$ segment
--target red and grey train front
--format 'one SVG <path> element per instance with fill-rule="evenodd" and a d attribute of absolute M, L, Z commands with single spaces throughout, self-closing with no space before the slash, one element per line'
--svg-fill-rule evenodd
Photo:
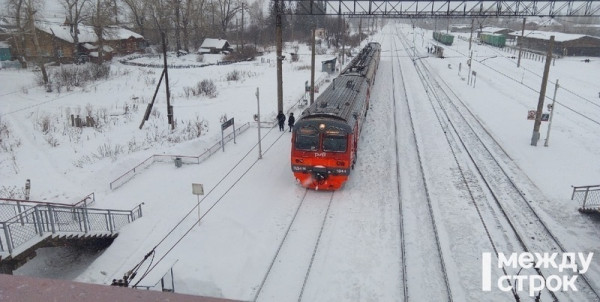
<path fill-rule="evenodd" d="M 353 130 L 345 121 L 326 117 L 308 117 L 299 120 L 294 127 L 292 138 L 291 167 L 297 181 L 304 187 L 319 190 L 337 190 L 344 184 L 347 179 L 353 164 L 355 146 L 353 136 Z"/>

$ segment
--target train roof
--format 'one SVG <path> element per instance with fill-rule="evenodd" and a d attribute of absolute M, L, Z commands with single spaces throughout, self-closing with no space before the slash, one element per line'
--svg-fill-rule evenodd
<path fill-rule="evenodd" d="M 361 76 L 365 76 L 368 70 L 368 66 L 376 51 L 380 50 L 380 44 L 376 42 L 369 42 L 350 63 L 347 67 L 342 70 L 340 74 L 344 75 L 345 74 L 356 74 Z"/>
<path fill-rule="evenodd" d="M 325 117 L 339 119 L 344 121 L 350 123 L 353 118 L 353 114 L 357 109 L 353 100 L 360 96 L 365 97 L 367 83 L 365 77 L 354 75 L 342 75 L 335 79 L 331 84 L 315 101 L 315 103 L 303 111 L 300 118 Z"/>
<path fill-rule="evenodd" d="M 357 118 L 357 114 L 361 114 L 364 109 L 368 88 L 372 74 L 369 74 L 369 68 L 372 67 L 372 60 L 377 57 L 380 50 L 380 44 L 372 42 L 365 46 L 361 51 L 348 65 L 332 83 L 307 109 L 303 111 L 298 121 L 300 124 L 322 118 L 334 119 L 339 121 L 346 125 L 344 128 L 351 130 Z"/>

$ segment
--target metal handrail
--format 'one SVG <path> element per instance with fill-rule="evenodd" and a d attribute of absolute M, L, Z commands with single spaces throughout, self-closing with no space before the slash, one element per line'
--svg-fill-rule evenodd
<path fill-rule="evenodd" d="M 95 194 L 96 193 L 92 192 L 79 201 L 73 204 L 62 203 L 52 202 L 41 201 L 27 200 L 20 199 L 4 198 L 0 198 L 0 201 L 12 202 L 27 203 L 41 204 L 48 205 L 69 206 L 75 206 L 73 207 L 79 206 L 83 202 L 86 206 L 87 204 L 87 200 L 91 199 L 93 204 L 94 201 L 95 203 Z"/>
<path fill-rule="evenodd" d="M 0 223 L 0 227 L 3 231 L 0 234 L 0 251 L 4 251 L 4 246 L 1 239 L 4 238 L 8 252 L 12 255 L 14 249 L 37 236 L 41 237 L 45 234 L 49 233 L 54 234 L 62 232 L 72 233 L 107 232 L 113 234 L 126 224 L 134 221 L 142 216 L 142 203 L 130 210 L 117 210 L 54 205 L 48 204 L 39 204 L 26 210 L 18 215 Z"/>
<path fill-rule="evenodd" d="M 591 185 L 587 186 L 573 186 L 573 190 L 571 200 L 577 199 L 581 204 L 580 211 L 585 211 L 598 208 L 596 209 L 600 210 L 600 185 Z M 591 200 L 591 206 L 589 201 Z"/>
<path fill-rule="evenodd" d="M 177 158 L 182 158 L 195 159 L 195 163 L 198 164 L 204 159 L 203 157 L 207 158 L 216 152 L 213 150 L 218 150 L 221 146 L 221 142 L 220 140 L 199 155 L 195 156 L 185 155 L 179 155 L 157 154 L 152 155 L 142 162 L 131 169 L 127 171 L 114 180 L 109 184 L 111 191 L 119 187 L 133 177 L 139 168 L 143 166 L 143 170 L 144 169 L 151 165 L 158 159 L 162 157 Z M 236 129 L 235 130 L 236 134 L 240 134 L 246 130 L 250 127 L 250 123 L 246 123 Z M 230 141 L 233 137 L 233 132 L 224 137 L 224 141 Z M 122 184 L 118 184 L 121 180 Z"/>

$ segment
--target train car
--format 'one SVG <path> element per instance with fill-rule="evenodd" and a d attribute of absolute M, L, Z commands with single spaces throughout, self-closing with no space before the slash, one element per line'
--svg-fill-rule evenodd
<path fill-rule="evenodd" d="M 504 47 L 506 43 L 506 38 L 504 35 L 496 34 L 490 34 L 482 33 L 479 38 L 482 42 L 493 46 L 500 47 Z"/>
<path fill-rule="evenodd" d="M 357 158 L 357 148 L 361 128 L 368 109 L 370 97 L 370 90 L 374 82 L 380 58 L 381 47 L 379 43 L 372 42 L 365 46 L 323 93 L 316 99 L 314 103 L 304 110 L 294 126 L 292 136 L 291 161 L 291 168 L 296 179 L 303 187 L 319 190 L 336 190 L 342 187 L 347 180 Z"/>
<path fill-rule="evenodd" d="M 454 36 L 449 34 L 438 32 L 433 32 L 433 39 L 443 44 L 450 46 L 452 45 L 454 38 Z"/>

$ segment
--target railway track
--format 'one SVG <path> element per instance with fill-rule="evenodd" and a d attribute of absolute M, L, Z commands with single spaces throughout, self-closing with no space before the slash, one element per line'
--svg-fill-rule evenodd
<path fill-rule="evenodd" d="M 419 61 L 414 63 L 418 74 L 427 90 L 439 123 L 443 129 L 447 140 L 452 149 L 456 162 L 461 168 L 462 181 L 469 190 L 473 204 L 477 207 L 477 211 L 496 254 L 500 252 L 506 253 L 523 251 L 528 252 L 568 252 L 546 225 L 532 205 L 528 194 L 521 189 L 523 183 L 535 188 L 526 177 L 519 177 L 518 168 L 512 161 L 508 155 L 487 131 L 477 118 L 443 80 L 434 77 L 425 63 Z M 565 301 L 598 301 L 600 298 L 584 275 L 580 275 L 575 284 L 579 291 L 561 292 L 553 292 L 545 290 L 541 296 L 542 300 Z M 490 234 L 488 226 L 498 225 L 497 221 L 503 221 L 503 233 L 510 232 L 517 241 L 519 246 L 514 248 L 508 243 L 514 239 Z M 542 267 L 535 269 L 535 273 L 545 278 L 551 275 L 562 274 L 555 269 Z M 476 187 L 482 187 L 489 198 L 475 198 L 474 191 Z M 477 180 L 467 178 L 463 171 L 472 171 Z M 512 292 L 518 302 L 521 296 L 527 296 L 527 294 Z M 504 276 L 509 273 L 503 268 Z"/>
<path fill-rule="evenodd" d="M 584 119 L 596 125 L 600 125 L 600 121 L 594 118 L 594 115 L 589 112 L 591 110 L 596 110 L 600 108 L 600 104 L 582 96 L 566 87 L 563 85 L 559 88 L 574 97 L 569 98 L 570 101 L 564 100 L 556 100 L 555 102 L 569 111 L 575 114 L 576 117 Z M 484 61 L 488 58 L 483 58 L 485 59 L 475 60 L 482 66 L 516 83 L 520 83 L 520 85 L 528 89 L 534 93 L 539 95 L 539 87 L 532 86 L 519 80 L 508 74 L 489 65 Z M 539 73 L 523 67 L 520 68 L 528 72 L 528 74 L 540 79 L 542 78 Z M 447 49 L 465 57 L 465 59 L 469 57 L 469 55 L 454 48 L 449 48 Z M 511 64 L 515 64 L 504 56 L 501 52 L 495 51 L 500 58 L 504 58 Z M 578 100 L 588 105 L 583 107 L 581 106 L 585 104 L 574 103 L 573 100 Z M 546 101 L 551 101 L 551 95 L 547 94 L 546 97 Z M 556 83 L 551 81 L 549 82 L 554 84 Z"/>
<path fill-rule="evenodd" d="M 437 214 L 433 207 L 426 178 L 424 172 L 421 153 L 417 141 L 411 112 L 400 62 L 392 62 L 392 92 L 394 132 L 396 155 L 395 160 L 396 164 L 398 199 L 399 204 L 401 248 L 404 301 L 412 300 L 417 301 L 427 300 L 436 301 L 453 301 L 453 296 L 449 282 L 445 259 L 441 247 Z M 428 223 L 416 225 L 405 222 L 407 215 L 425 216 Z M 407 238 L 407 230 L 411 233 L 410 237 L 418 237 L 421 245 L 406 244 Z M 428 264 L 421 264 L 417 269 L 409 268 L 408 264 L 414 265 L 422 258 L 428 259 Z M 399 120 L 409 121 L 403 127 L 399 127 Z M 402 88 L 397 97 L 396 93 L 396 86 L 400 84 Z M 403 171 L 414 171 L 414 175 L 408 175 Z M 398 48 L 393 40 L 394 49 L 396 54 Z M 399 137 L 403 137 L 409 140 L 400 142 Z M 434 238 L 433 242 L 427 242 L 426 238 Z M 423 251 L 434 252 L 423 256 Z M 401 161 L 401 155 L 410 157 Z M 400 83 L 395 82 L 396 75 L 400 79 Z M 416 166 L 408 168 L 409 162 Z M 428 285 L 425 280 L 429 281 Z"/>
<path fill-rule="evenodd" d="M 312 266 L 328 216 L 335 192 L 323 192 L 306 189 L 292 218 L 280 242 L 261 283 L 256 290 L 253 301 L 302 301 L 304 289 L 309 279 Z"/>

